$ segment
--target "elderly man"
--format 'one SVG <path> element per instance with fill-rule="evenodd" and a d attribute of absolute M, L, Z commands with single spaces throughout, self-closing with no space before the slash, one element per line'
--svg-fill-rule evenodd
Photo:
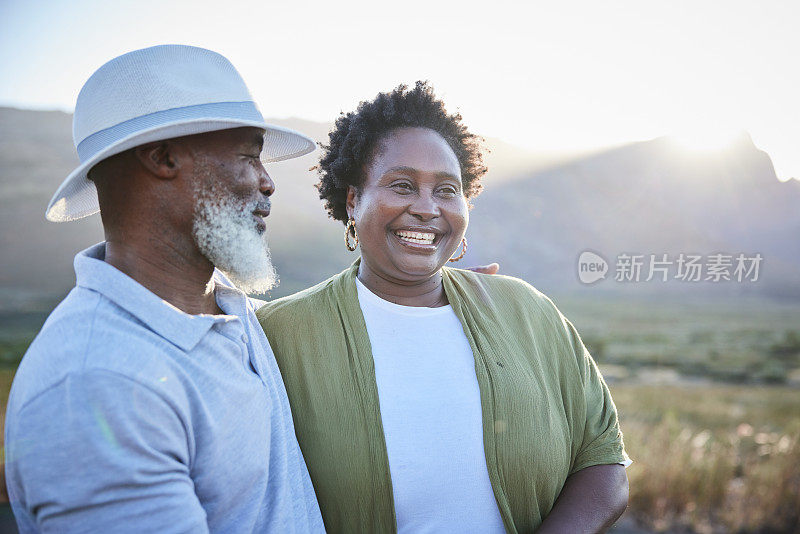
<path fill-rule="evenodd" d="M 75 256 L 76 286 L 50 316 L 23 359 L 13 384 L 6 420 L 6 465 L 9 494 L 21 532 L 323 532 L 323 525 L 311 482 L 296 440 L 287 397 L 274 357 L 254 314 L 254 304 L 241 290 L 263 292 L 275 279 L 263 233 L 274 186 L 261 162 L 301 156 L 313 150 L 314 142 L 298 133 L 265 124 L 240 76 L 224 57 L 200 48 L 169 45 L 136 51 L 111 60 L 89 79 L 79 95 L 74 116 L 74 139 L 82 163 L 58 189 L 47 211 L 48 220 L 69 221 L 100 211 L 107 240 Z"/>

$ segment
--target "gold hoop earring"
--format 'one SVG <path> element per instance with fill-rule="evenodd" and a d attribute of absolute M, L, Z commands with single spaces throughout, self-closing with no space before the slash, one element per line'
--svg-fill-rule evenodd
<path fill-rule="evenodd" d="M 359 243 L 357 233 L 355 227 L 355 221 L 351 217 L 348 221 L 346 225 L 344 236 L 346 247 L 349 251 L 355 251 Z M 352 225 L 352 231 L 354 238 L 354 244 L 350 244 L 350 231 Z"/>
<path fill-rule="evenodd" d="M 467 242 L 465 238 L 462 238 L 461 242 L 462 248 L 461 254 L 455 258 L 451 258 L 447 261 L 452 262 L 456 262 L 463 258 L 467 250 Z"/>

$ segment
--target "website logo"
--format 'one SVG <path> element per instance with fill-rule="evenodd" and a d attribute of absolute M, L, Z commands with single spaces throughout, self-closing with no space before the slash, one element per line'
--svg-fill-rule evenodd
<path fill-rule="evenodd" d="M 583 251 L 578 258 L 578 276 L 581 283 L 587 284 L 591 284 L 605 278 L 609 268 L 608 262 L 600 255 L 590 251 Z"/>

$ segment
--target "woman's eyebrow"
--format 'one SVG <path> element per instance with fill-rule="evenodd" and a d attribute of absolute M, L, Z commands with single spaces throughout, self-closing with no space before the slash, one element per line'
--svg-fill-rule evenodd
<path fill-rule="evenodd" d="M 435 175 L 438 179 L 443 180 L 452 180 L 457 182 L 461 181 L 460 177 L 451 173 L 447 172 L 437 172 Z"/>
<path fill-rule="evenodd" d="M 385 170 L 384 174 L 394 173 L 407 174 L 416 174 L 419 172 L 416 168 L 405 166 L 396 166 Z"/>
<path fill-rule="evenodd" d="M 412 167 L 406 166 L 395 166 L 385 171 L 384 174 L 397 173 L 411 175 L 417 174 L 423 172 L 418 169 Z M 445 171 L 443 171 L 434 173 L 437 179 L 443 180 L 444 179 L 448 179 L 456 181 L 460 181 L 460 178 L 457 176 Z"/>

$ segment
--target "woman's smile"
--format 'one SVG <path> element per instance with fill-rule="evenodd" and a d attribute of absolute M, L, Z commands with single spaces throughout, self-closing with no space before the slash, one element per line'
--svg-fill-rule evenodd
<path fill-rule="evenodd" d="M 407 247 L 413 252 L 424 253 L 435 253 L 443 233 L 437 231 L 432 229 L 412 229 L 403 229 L 393 230 L 389 232 L 391 236 L 395 237 L 402 246 Z"/>

